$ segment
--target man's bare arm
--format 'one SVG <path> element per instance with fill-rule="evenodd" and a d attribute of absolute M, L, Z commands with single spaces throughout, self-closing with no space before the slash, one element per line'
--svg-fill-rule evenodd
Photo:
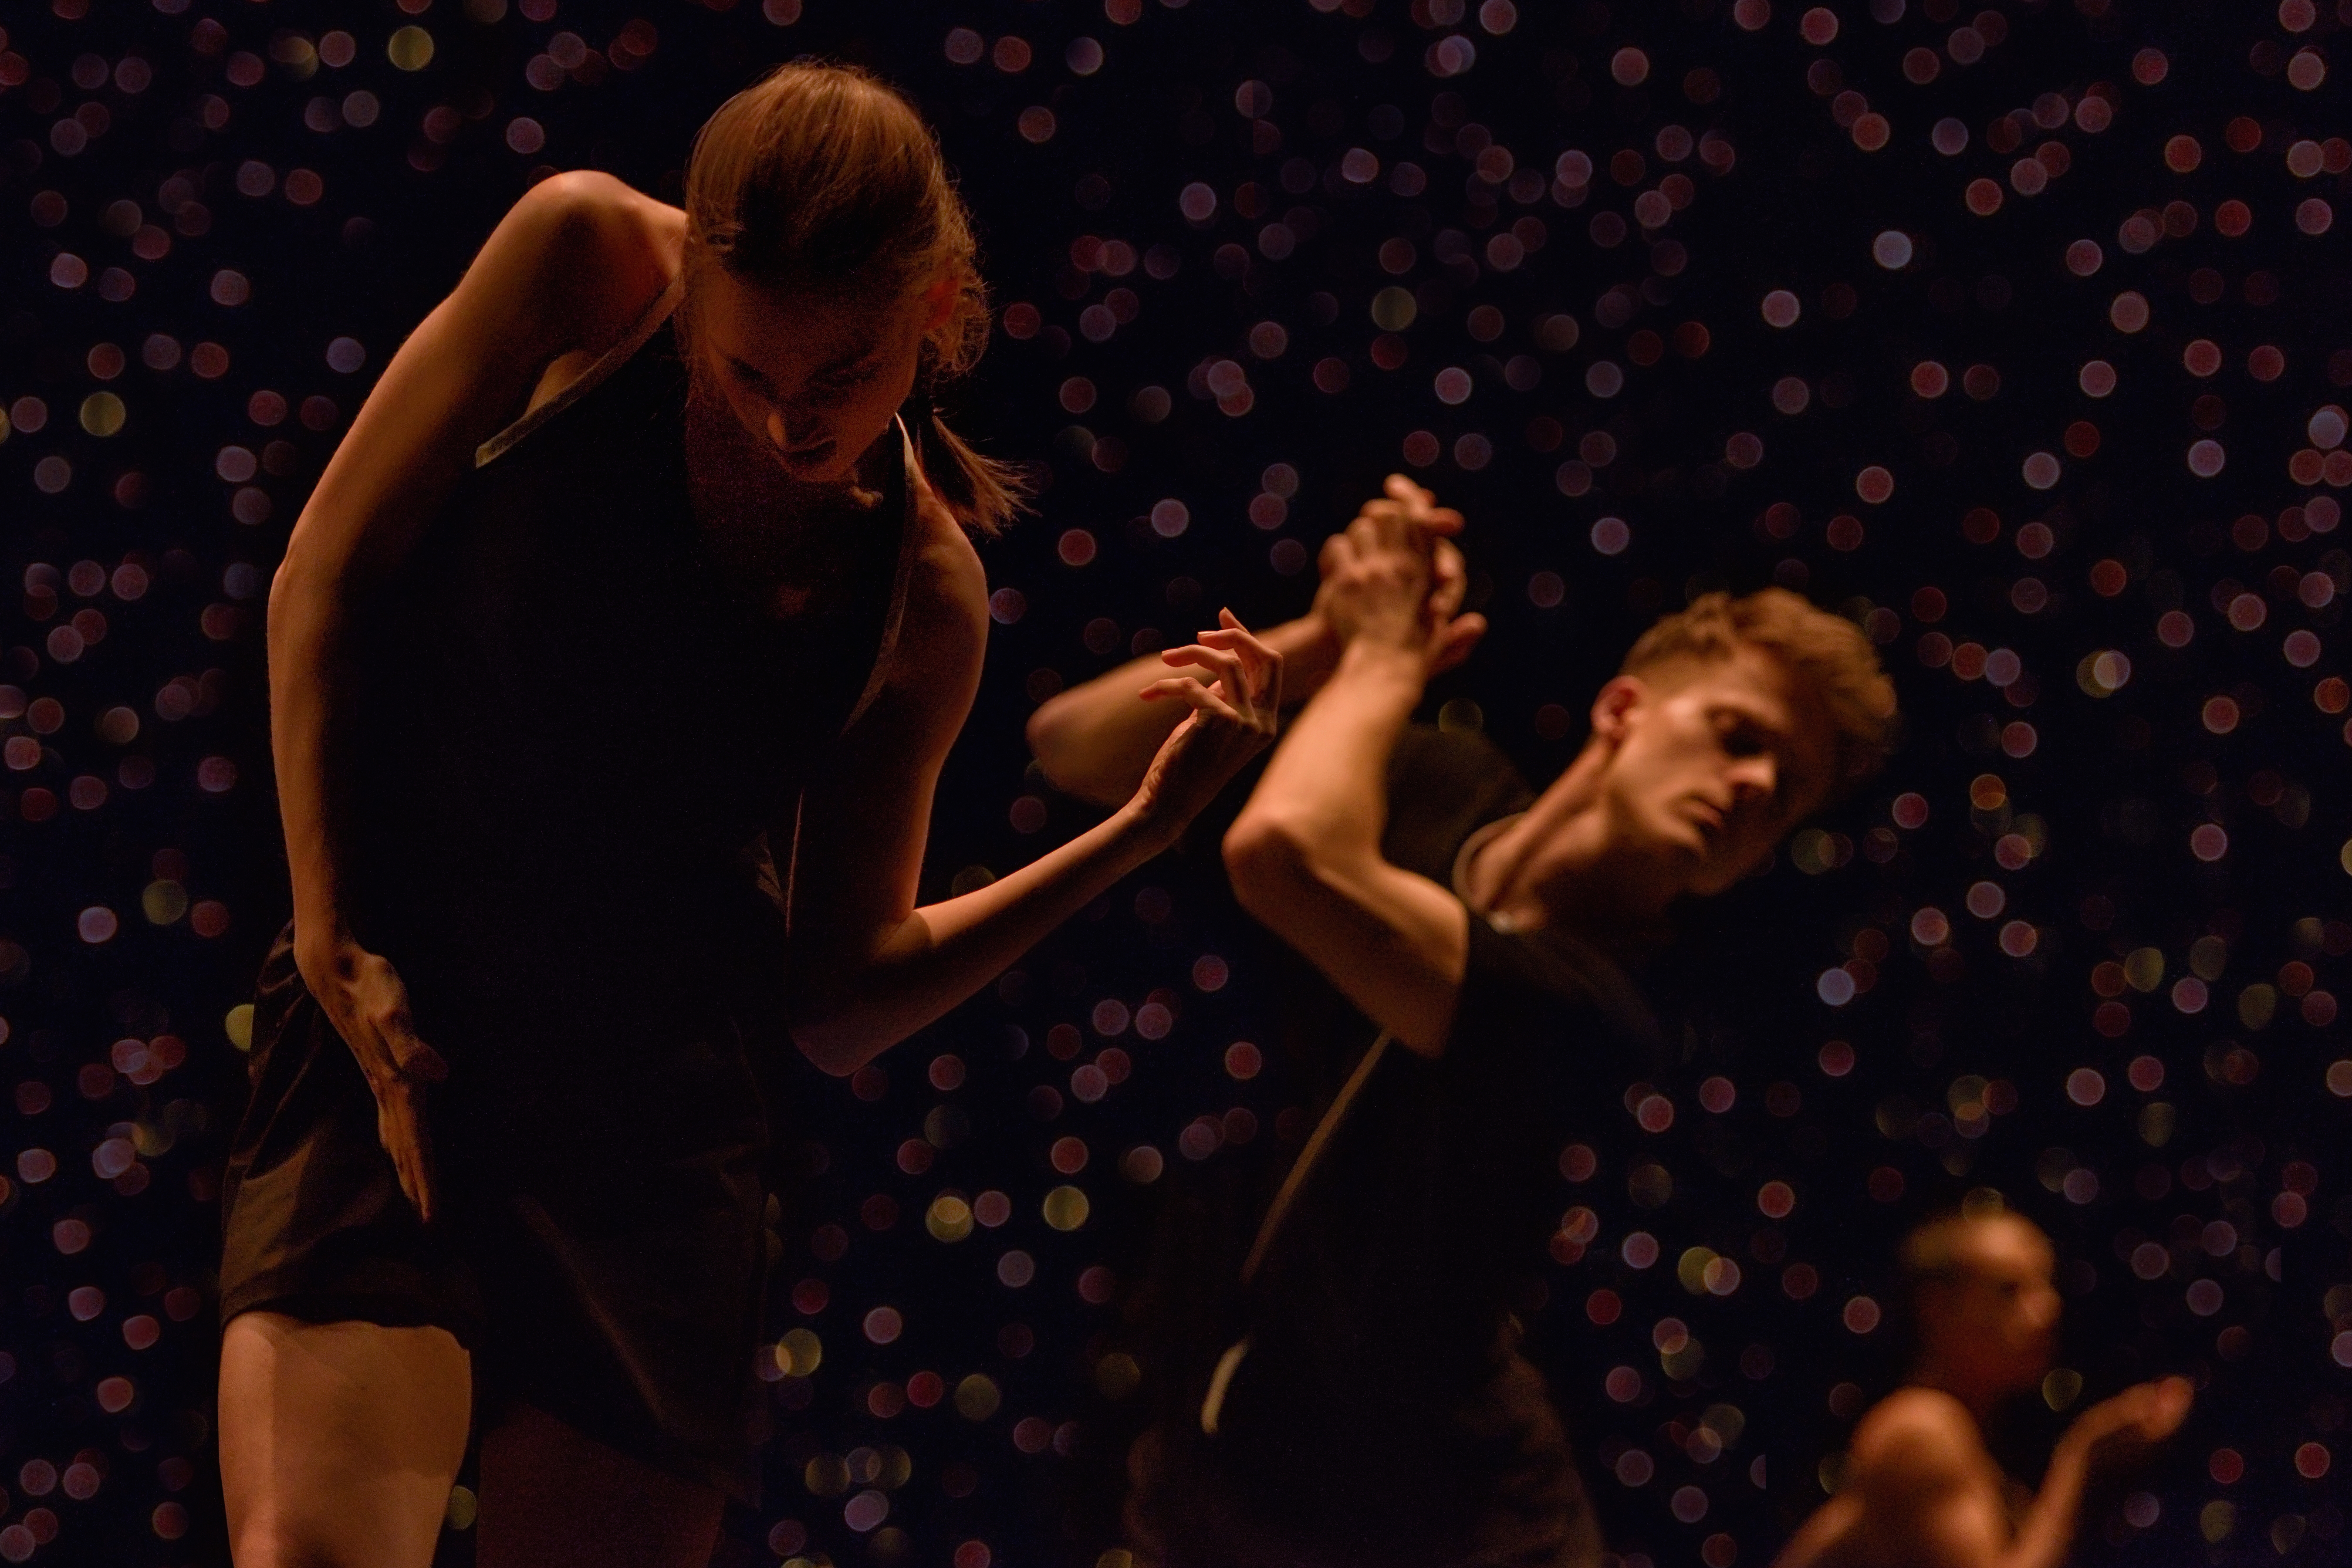
<path fill-rule="evenodd" d="M 1446 889 L 1388 862 L 1382 855 L 1387 763 L 1423 691 L 1423 666 L 1419 653 L 1359 641 L 1343 655 L 1337 673 L 1297 721 L 1224 841 L 1224 856 L 1237 898 L 1247 910 L 1296 948 L 1373 1020 L 1412 1048 L 1435 1056 L 1450 1027 L 1468 952 L 1467 910 Z"/>
<path fill-rule="evenodd" d="M 1027 734 L 1032 752 L 1056 788 L 1096 805 L 1116 807 L 1129 799 L 1161 745 L 1191 710 L 1185 704 L 1143 700 L 1140 692 L 1172 672 L 1157 652 L 1126 662 L 1105 674 L 1057 695 L 1038 709 L 1028 722 Z M 1286 706 L 1313 696 L 1336 665 L 1339 649 L 1319 616 L 1311 613 L 1267 630 L 1261 639 L 1282 657 Z M 1203 670 L 1179 670 L 1204 682 L 1213 678 Z"/>
<path fill-rule="evenodd" d="M 1437 1055 L 1450 1029 L 1468 952 L 1468 910 L 1447 889 L 1387 862 L 1381 851 L 1389 760 L 1433 670 L 1466 651 L 1485 626 L 1478 617 L 1457 615 L 1463 574 L 1460 552 L 1402 513 L 1367 510 L 1325 552 L 1324 613 L 1347 643 L 1337 670 L 1297 720 L 1224 842 L 1226 864 L 1243 906 L 1297 949 L 1371 1018 L 1412 1049 Z"/>
<path fill-rule="evenodd" d="M 1849 1492 L 1858 1505 L 1858 1518 L 1833 1541 L 1810 1525 L 1792 1541 L 1778 1568 L 1849 1562 L 1937 1568 L 2060 1568 L 2071 1549 L 2095 1456 L 2111 1441 L 2142 1445 L 2159 1441 L 2176 1429 L 2189 1406 L 2189 1385 L 2179 1378 L 2137 1385 L 2084 1412 L 2060 1438 L 2036 1497 L 2011 1528 L 1999 1489 L 1998 1472 L 1984 1452 L 1974 1417 L 1950 1395 L 1925 1388 L 1904 1389 L 1878 1405 L 1857 1430 Z"/>
<path fill-rule="evenodd" d="M 1096 805 L 1113 807 L 1128 799 L 1181 716 L 1175 705 L 1140 701 L 1139 693 L 1170 673 L 1157 655 L 1146 655 L 1055 697 L 1039 708 L 1028 724 L 1029 744 L 1048 779 L 1059 789 Z M 1321 564 L 1326 579 L 1307 614 L 1262 633 L 1263 642 L 1283 657 L 1285 708 L 1296 708 L 1312 698 L 1337 668 L 1346 639 L 1327 616 L 1329 570 L 1344 533 L 1327 540 Z M 1459 512 L 1434 505 L 1434 495 L 1398 474 L 1386 480 L 1383 496 L 1365 502 L 1361 515 L 1409 522 L 1433 539 L 1450 537 L 1463 527 Z M 1456 634 L 1437 652 L 1430 673 L 1439 673 L 1466 657 L 1485 625 L 1482 616 L 1463 617 Z M 1462 584 L 1454 579 L 1438 583 L 1449 617 L 1459 605 Z"/>
<path fill-rule="evenodd" d="M 1985 1454 L 1973 1419 L 1964 1406 L 1946 1394 L 1914 1388 L 1895 1394 L 1866 1418 L 1856 1437 L 1846 1489 L 1858 1503 L 1858 1518 L 1847 1539 L 1851 1561 L 1918 1565 L 1922 1568 L 2027 1568 L 2026 1560 L 2012 1560 L 2011 1532 L 1994 1467 Z"/>

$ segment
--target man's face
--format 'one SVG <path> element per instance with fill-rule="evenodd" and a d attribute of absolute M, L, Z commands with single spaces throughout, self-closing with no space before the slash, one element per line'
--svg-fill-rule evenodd
<path fill-rule="evenodd" d="M 2053 1283 L 2055 1256 L 2040 1229 L 2014 1215 L 1975 1221 L 1962 1234 L 1954 1277 L 1929 1286 L 1921 1297 L 1921 1336 L 1928 1352 L 1946 1363 L 1970 1369 L 1975 1376 L 1993 1386 L 2022 1390 L 2036 1385 L 2054 1363 L 2062 1300 Z"/>
<path fill-rule="evenodd" d="M 1612 837 L 1623 860 L 1664 880 L 1663 895 L 1715 895 L 1764 864 L 1781 837 L 1826 797 L 1833 750 L 1833 730 L 1819 704 L 1804 700 L 1784 662 L 1761 648 L 1744 645 L 1729 658 L 1678 662 L 1613 680 L 1595 704 L 1595 730 L 1618 741 L 1601 784 Z"/>

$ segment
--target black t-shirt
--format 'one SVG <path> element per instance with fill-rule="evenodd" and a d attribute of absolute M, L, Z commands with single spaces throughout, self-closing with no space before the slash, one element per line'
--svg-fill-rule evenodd
<path fill-rule="evenodd" d="M 1311 1512 L 1360 1521 L 1367 1513 L 1439 1529 L 1444 1515 L 1487 1511 L 1530 1446 L 1558 1447 L 1557 1428 L 1534 1381 L 1514 1365 L 1510 1307 L 1538 1277 L 1558 1212 L 1557 1153 L 1564 1143 L 1601 1125 L 1620 1081 L 1637 1073 L 1651 1025 L 1628 979 L 1608 958 L 1557 931 L 1507 936 L 1473 913 L 1466 972 L 1446 1048 L 1434 1059 L 1391 1043 L 1307 1177 L 1251 1290 L 1241 1321 L 1251 1342 L 1227 1393 L 1213 1449 L 1296 1524 Z M 1414 727 L 1402 739 L 1391 766 L 1383 851 L 1391 862 L 1454 889 L 1462 847 L 1481 829 L 1526 807 L 1533 794 L 1500 752 L 1481 737 Z M 1302 961 L 1285 988 L 1285 1046 L 1296 1068 L 1326 1085 L 1318 1112 L 1379 1031 Z M 1560 1507 L 1583 1507 L 1570 1478 Z"/>

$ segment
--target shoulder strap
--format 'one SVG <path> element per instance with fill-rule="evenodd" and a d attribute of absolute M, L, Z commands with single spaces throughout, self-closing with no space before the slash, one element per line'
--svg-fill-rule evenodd
<path fill-rule="evenodd" d="M 476 449 L 475 468 L 488 467 L 567 408 L 582 400 L 633 357 L 675 311 L 684 294 L 682 272 L 647 306 L 621 339 L 546 402 L 529 411 Z"/>
<path fill-rule="evenodd" d="M 1253 1282 L 1306 1180 L 1392 1038 L 1392 1031 L 1382 1030 L 1372 1042 L 1318 1124 L 1276 1195 L 1241 1268 L 1240 1279 L 1244 1288 Z"/>
<path fill-rule="evenodd" d="M 1255 1237 L 1238 1278 L 1245 1289 L 1254 1280 L 1304 1184 L 1393 1037 L 1391 1031 L 1382 1030 L 1372 1041 L 1318 1122 L 1276 1194 Z M 1198 1417 L 1202 1433 L 1213 1437 L 1219 1430 L 1222 1407 L 1233 1378 L 1251 1346 L 1247 1334 L 1226 1348 L 1213 1370 Z"/>
<path fill-rule="evenodd" d="M 913 566 L 920 552 L 920 524 L 917 512 L 920 467 L 920 448 L 902 413 L 893 417 L 900 440 L 898 542 L 885 617 L 875 658 L 865 681 L 837 732 L 845 734 L 871 706 L 887 679 L 902 627 L 907 595 Z"/>

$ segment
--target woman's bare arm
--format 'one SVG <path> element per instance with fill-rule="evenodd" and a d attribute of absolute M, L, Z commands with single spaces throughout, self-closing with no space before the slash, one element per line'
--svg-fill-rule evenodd
<path fill-rule="evenodd" d="M 430 1214 L 430 1148 L 421 1131 L 419 1086 L 443 1071 L 438 1057 L 414 1033 L 402 984 L 389 964 L 352 941 L 343 903 L 343 849 L 337 825 L 352 668 L 349 632 L 353 600 L 404 559 L 480 443 L 517 413 L 549 361 L 624 329 L 634 313 L 618 295 L 657 293 L 661 262 L 646 223 L 631 221 L 626 203 L 651 205 L 604 176 L 561 176 L 534 189 L 503 220 L 455 289 L 395 353 L 324 471 L 296 526 L 270 591 L 268 628 L 272 746 L 294 899 L 296 960 L 306 982 L 352 1048 L 379 1099 L 380 1131 L 411 1200 Z"/>
<path fill-rule="evenodd" d="M 1167 673 L 1156 656 L 1144 656 L 1053 698 L 1034 714 L 1028 725 L 1029 744 L 1049 780 L 1060 790 L 1098 805 L 1115 805 L 1131 795 L 1159 747 L 1181 716 L 1170 706 L 1138 701 L 1138 691 Z M 1285 708 L 1296 708 L 1312 699 L 1337 668 L 1343 645 L 1324 612 L 1328 590 L 1320 587 L 1308 614 L 1260 633 L 1263 641 L 1283 656 Z M 1451 509 L 1435 507 L 1433 495 L 1402 476 L 1390 476 L 1383 497 L 1365 503 L 1364 515 L 1400 515 L 1438 536 L 1459 531 L 1463 519 Z M 1475 637 L 1450 645 L 1434 674 L 1467 655 Z M 1327 571 L 1331 558 L 1328 541 L 1324 561 Z"/>
<path fill-rule="evenodd" d="M 909 594 L 900 652 L 885 689 L 845 739 L 835 763 L 803 793 L 792 868 L 786 999 L 795 1044 L 823 1069 L 845 1074 L 956 1005 L 1127 873 L 1171 845 L 1195 813 L 1272 737 L 1282 661 L 1234 624 L 1202 637 L 1206 647 L 1166 656 L 1200 664 L 1218 683 L 1205 686 L 1163 663 L 1157 699 L 1188 717 L 1171 728 L 1132 795 L 1102 824 L 975 892 L 918 909 L 915 898 L 939 771 L 968 712 L 977 684 L 986 629 L 985 583 L 979 561 L 950 517 L 927 504 L 928 545 Z"/>
<path fill-rule="evenodd" d="M 1038 709 L 1029 721 L 1026 738 L 1047 779 L 1059 790 L 1098 806 L 1115 806 L 1130 797 L 1152 759 L 1186 711 L 1176 705 L 1139 700 L 1140 691 L 1169 673 L 1157 653 L 1128 661 L 1103 675 L 1058 694 Z M 1336 666 L 1339 648 L 1318 615 L 1311 610 L 1307 616 L 1276 626 L 1259 636 L 1284 658 L 1286 703 L 1295 704 L 1311 697 Z"/>

